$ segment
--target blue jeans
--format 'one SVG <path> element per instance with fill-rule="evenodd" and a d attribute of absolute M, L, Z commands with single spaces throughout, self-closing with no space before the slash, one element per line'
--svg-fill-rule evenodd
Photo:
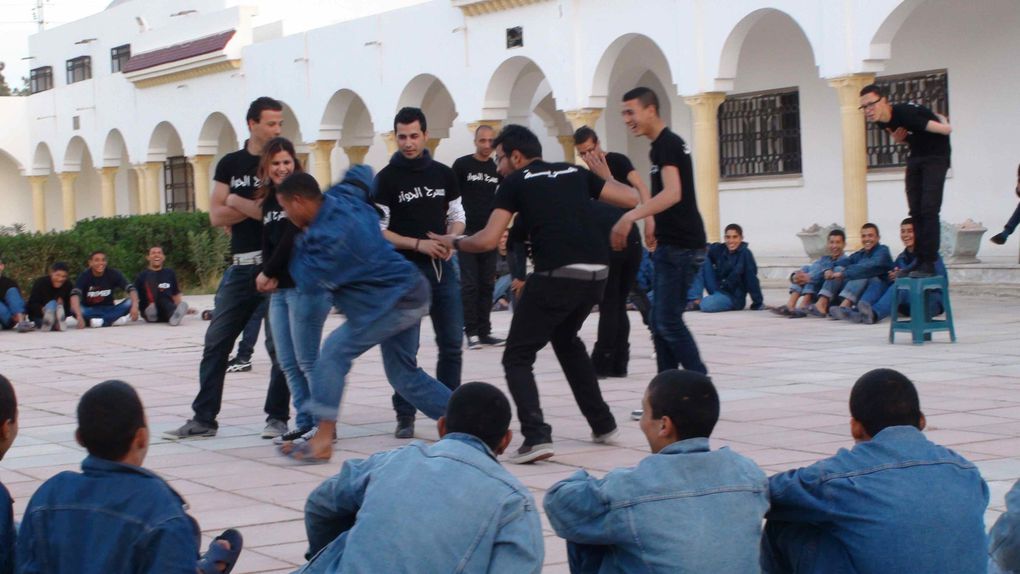
<path fill-rule="evenodd" d="M 851 574 L 855 572 L 852 561 L 843 545 L 834 537 L 826 533 L 822 528 L 799 523 L 788 523 L 768 520 L 762 536 L 761 557 L 762 566 L 764 574 Z"/>
<path fill-rule="evenodd" d="M 654 289 L 655 297 L 652 303 L 651 326 L 659 373 L 682 365 L 684 369 L 707 373 L 707 369 L 701 360 L 697 346 L 683 319 L 689 289 L 698 270 L 705 258 L 705 249 L 685 249 L 669 245 L 660 245 L 652 255 L 655 268 Z"/>
<path fill-rule="evenodd" d="M 871 303 L 876 320 L 879 321 L 891 315 L 895 310 L 905 315 L 909 315 L 910 307 L 909 292 L 905 290 L 897 290 L 894 285 L 885 286 L 877 283 L 868 287 L 861 300 Z M 930 316 L 941 314 L 944 310 L 941 303 L 942 296 L 940 291 L 929 292 L 927 303 Z"/>
<path fill-rule="evenodd" d="M 296 288 L 278 289 L 271 297 L 269 309 L 270 325 L 279 365 L 286 378 L 296 412 L 295 422 L 298 428 L 308 428 L 316 423 L 306 409 L 311 395 L 308 378 L 318 358 L 323 326 L 331 307 L 331 299 L 326 292 L 305 292 Z"/>
<path fill-rule="evenodd" d="M 711 313 L 737 310 L 737 306 L 729 295 L 719 290 L 717 279 L 707 257 L 696 274 L 688 292 L 688 301 L 700 300 L 700 311 L 707 313 Z M 703 296 L 706 289 L 709 295 Z"/>
<path fill-rule="evenodd" d="M 336 421 L 347 375 L 354 359 L 375 345 L 380 345 L 384 369 L 389 382 L 399 394 L 431 418 L 437 419 L 444 414 L 451 390 L 428 375 L 417 364 L 420 320 L 428 312 L 430 300 L 428 282 L 423 279 L 412 290 L 405 294 L 382 320 L 367 323 L 359 319 L 356 309 L 346 309 L 348 320 L 326 338 L 310 379 L 311 397 L 307 412 L 317 420 Z"/>
<path fill-rule="evenodd" d="M 4 295 L 2 300 L 0 300 L 0 329 L 11 327 L 15 315 L 21 314 L 25 314 L 25 303 L 20 292 L 16 287 L 11 287 Z"/>
<path fill-rule="evenodd" d="M 436 370 L 436 378 L 451 390 L 458 388 L 461 382 L 464 323 L 464 314 L 461 291 L 459 265 L 455 257 L 448 261 L 438 260 L 433 261 L 440 268 L 442 274 L 437 274 L 432 262 L 420 263 L 418 267 L 424 277 L 428 280 L 432 295 L 429 311 L 435 333 L 438 355 Z M 397 392 L 392 396 L 392 403 L 398 417 L 414 417 L 415 407 Z M 414 344 L 417 349 L 417 339 Z"/>
<path fill-rule="evenodd" d="M 111 326 L 113 322 L 129 313 L 131 308 L 131 299 L 126 299 L 115 305 L 102 305 L 90 306 L 82 305 L 81 310 L 85 321 L 88 322 L 95 318 L 103 319 L 103 327 Z"/>

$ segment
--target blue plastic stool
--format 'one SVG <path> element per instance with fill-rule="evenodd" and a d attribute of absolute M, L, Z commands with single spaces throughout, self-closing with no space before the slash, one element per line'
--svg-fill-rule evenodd
<path fill-rule="evenodd" d="M 891 315 L 889 342 L 894 343 L 895 332 L 911 332 L 913 344 L 922 344 L 926 341 L 930 341 L 932 332 L 948 331 L 952 342 L 956 343 L 956 338 L 947 280 L 942 275 L 924 278 L 900 278 L 896 280 L 895 287 L 898 295 L 900 290 L 907 290 L 909 295 L 910 313 L 909 319 L 899 320 L 895 307 Z M 931 291 L 941 291 L 945 316 L 944 320 L 933 319 L 929 312 L 928 299 Z M 899 301 L 897 296 L 894 301 Z"/>

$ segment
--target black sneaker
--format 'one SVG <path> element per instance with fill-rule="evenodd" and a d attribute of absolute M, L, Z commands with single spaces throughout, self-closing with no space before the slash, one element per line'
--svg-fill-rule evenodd
<path fill-rule="evenodd" d="M 486 334 L 484 335 L 480 335 L 477 339 L 481 345 L 492 346 L 497 347 L 504 346 L 506 341 L 502 339 L 495 337 L 490 334 Z"/>
<path fill-rule="evenodd" d="M 478 336 L 470 335 L 466 336 L 467 344 L 467 348 L 473 350 L 482 349 L 482 344 Z"/>
<path fill-rule="evenodd" d="M 205 424 L 195 420 L 188 420 L 184 425 L 177 429 L 164 432 L 163 436 L 168 439 L 175 440 L 214 437 L 217 433 L 217 427 Z"/>
<path fill-rule="evenodd" d="M 1006 242 L 1009 234 L 1003 231 L 991 237 L 990 240 L 993 243 L 999 245 L 1004 245 Z"/>
<path fill-rule="evenodd" d="M 398 417 L 397 421 L 397 425 L 394 432 L 394 437 L 400 439 L 410 439 L 414 437 L 415 425 L 415 421 L 414 417 Z"/>
<path fill-rule="evenodd" d="M 252 370 L 252 362 L 250 358 L 246 360 L 235 357 L 228 362 L 226 373 L 247 372 Z"/>
<path fill-rule="evenodd" d="M 304 437 L 305 435 L 317 427 L 311 426 L 309 427 L 299 427 L 282 434 L 273 438 L 273 444 L 277 445 L 281 445 L 285 442 L 293 442 Z"/>
<path fill-rule="evenodd" d="M 522 445 L 515 454 L 508 457 L 508 461 L 515 464 L 526 464 L 548 459 L 555 455 L 552 442 L 533 445 Z"/>

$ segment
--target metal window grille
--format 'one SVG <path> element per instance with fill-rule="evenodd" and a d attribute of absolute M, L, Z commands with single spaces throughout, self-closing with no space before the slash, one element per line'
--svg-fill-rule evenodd
<path fill-rule="evenodd" d="M 86 80 L 91 79 L 92 75 L 91 70 L 91 56 L 80 56 L 66 61 L 67 81 L 67 85 Z"/>
<path fill-rule="evenodd" d="M 52 89 L 53 85 L 52 66 L 44 66 L 46 67 L 35 68 L 30 71 L 30 93 L 33 94 Z"/>
<path fill-rule="evenodd" d="M 124 66 L 130 58 L 131 52 L 130 44 L 115 47 L 111 49 L 111 73 L 121 72 Z"/>
<path fill-rule="evenodd" d="M 795 88 L 772 92 L 730 96 L 721 104 L 718 115 L 720 155 L 720 173 L 722 178 L 736 178 L 801 173 L 801 156 L 799 102 L 799 93 Z"/>
<path fill-rule="evenodd" d="M 927 107 L 933 111 L 948 117 L 949 113 L 948 86 L 947 70 L 937 70 L 876 78 L 875 84 L 885 89 L 890 103 L 914 103 Z M 868 124 L 866 139 L 869 168 L 901 167 L 906 165 L 909 150 L 906 145 L 895 144 L 888 133 L 874 124 Z"/>
<path fill-rule="evenodd" d="M 166 212 L 193 212 L 195 208 L 194 173 L 192 165 L 182 156 L 168 157 L 164 164 L 164 174 L 166 205 Z"/>

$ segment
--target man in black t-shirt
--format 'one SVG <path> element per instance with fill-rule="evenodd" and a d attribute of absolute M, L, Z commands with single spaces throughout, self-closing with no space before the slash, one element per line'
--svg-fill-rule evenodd
<path fill-rule="evenodd" d="M 188 307 L 180 291 L 175 272 L 171 269 L 164 267 L 165 255 L 162 246 L 154 246 L 149 249 L 147 256 L 148 267 L 139 274 L 135 280 L 134 284 L 139 297 L 139 305 L 143 312 L 143 316 L 147 322 L 165 322 L 177 327 L 187 313 Z"/>
<path fill-rule="evenodd" d="M 915 249 L 918 263 L 909 277 L 932 277 L 935 273 L 935 263 L 938 258 L 940 235 L 939 213 L 941 206 L 946 173 L 949 166 L 951 150 L 949 136 L 952 130 L 946 118 L 937 114 L 925 107 L 910 103 L 890 104 L 882 88 L 873 84 L 864 87 L 860 93 L 860 109 L 864 111 L 867 120 L 886 130 L 896 143 L 906 143 L 910 149 L 905 178 L 906 193 L 910 215 L 914 222 L 915 234 Z"/>
<path fill-rule="evenodd" d="M 526 282 L 511 323 L 503 359 L 509 389 L 517 407 L 524 443 L 509 460 L 515 463 L 528 463 L 553 456 L 551 427 L 544 422 L 533 367 L 537 353 L 550 341 L 574 396 L 592 431 L 592 441 L 602 444 L 615 434 L 618 426 L 602 396 L 591 360 L 577 333 L 594 305 L 600 301 L 608 273 L 607 237 L 596 222 L 592 212 L 592 198 L 630 208 L 638 203 L 638 192 L 611 179 L 605 180 L 588 170 L 564 163 L 547 163 L 541 159 L 542 147 L 536 135 L 521 125 L 506 125 L 494 142 L 498 170 L 504 178 L 497 193 L 493 211 L 485 228 L 469 237 L 429 234 L 446 247 L 465 252 L 483 252 L 496 248 L 514 213 L 520 214 L 514 227 L 523 226 L 531 241 L 535 270 Z M 586 160 L 600 172 L 605 164 L 601 157 L 590 153 Z"/>
<path fill-rule="evenodd" d="M 405 258 L 414 263 L 430 283 L 432 297 L 429 313 L 434 327 L 438 349 L 436 378 L 453 391 L 460 385 L 462 368 L 462 350 L 464 322 L 458 268 L 452 258 L 455 253 L 436 241 L 429 239 L 428 234 L 458 234 L 464 229 L 465 219 L 457 177 L 451 168 L 433 160 L 426 146 L 428 138 L 426 118 L 420 109 L 408 107 L 399 110 L 394 120 L 394 131 L 399 149 L 376 177 L 373 200 L 383 214 L 382 221 L 383 235 Z M 395 438 L 413 438 L 416 408 L 396 392 L 392 398 L 397 420 Z"/>
<path fill-rule="evenodd" d="M 72 305 L 76 314 L 77 326 L 80 329 L 88 325 L 106 327 L 126 323 L 126 319 L 121 321 L 125 316 L 130 316 L 131 322 L 139 319 L 138 297 L 133 285 L 129 284 L 123 274 L 116 269 L 108 267 L 107 255 L 101 251 L 95 251 L 89 255 L 88 268 L 77 279 L 72 294 Z M 127 297 L 119 303 L 115 303 L 115 294 L 118 289 L 126 292 Z"/>
<path fill-rule="evenodd" d="M 653 260 L 655 267 L 654 294 L 650 320 L 659 373 L 680 367 L 707 374 L 695 341 L 683 321 L 687 292 L 705 257 L 706 235 L 696 201 L 693 169 L 690 151 L 684 140 L 670 130 L 659 116 L 659 103 L 656 94 L 650 88 L 638 87 L 623 95 L 623 119 L 633 134 L 651 139 L 651 200 L 627 212 L 613 228 L 612 241 L 614 249 L 624 249 L 632 224 L 640 219 L 654 215 L 654 237 L 648 249 L 654 249 Z M 640 413 L 636 411 L 631 415 L 640 417 Z"/>
<path fill-rule="evenodd" d="M 215 312 L 205 334 L 203 353 L 199 371 L 200 389 L 192 405 L 194 416 L 179 428 L 164 433 L 165 437 L 174 440 L 215 436 L 218 428 L 216 418 L 220 410 L 229 355 L 237 338 L 266 297 L 256 289 L 255 281 L 261 265 L 262 216 L 260 204 L 253 198 L 259 183 L 257 172 L 263 145 L 282 131 L 283 103 L 268 97 L 259 97 L 250 104 L 246 117 L 250 135 L 242 149 L 225 155 L 216 166 L 209 216 L 211 225 L 230 228 L 232 263 L 225 271 L 215 297 Z M 277 363 L 270 329 L 266 328 L 266 347 L 272 363 L 269 386 L 264 407 L 268 420 L 261 437 L 269 439 L 284 434 L 288 429 L 290 395 L 285 378 Z"/>
<path fill-rule="evenodd" d="M 489 125 L 481 125 L 476 129 L 474 139 L 475 153 L 458 158 L 452 166 L 460 185 L 463 206 L 466 216 L 465 233 L 473 233 L 485 227 L 492 210 L 494 199 L 500 180 L 495 163 L 491 159 L 494 130 Z M 504 344 L 504 340 L 492 336 L 490 319 L 491 301 L 495 283 L 497 250 L 481 253 L 461 253 L 457 255 L 461 272 L 461 290 L 465 331 L 468 349 L 478 349 L 483 345 L 498 346 Z"/>
<path fill-rule="evenodd" d="M 80 315 L 77 299 L 72 297 L 72 285 L 69 279 L 69 270 L 67 264 L 63 262 L 55 262 L 51 267 L 48 275 L 37 278 L 33 283 L 27 306 L 29 319 L 35 323 L 42 331 L 63 330 L 65 317 Z"/>
<path fill-rule="evenodd" d="M 627 299 L 636 279 L 642 258 L 641 240 L 636 225 L 628 235 L 626 248 L 621 251 L 610 251 L 609 275 L 603 297 L 599 304 L 598 336 L 592 351 L 592 362 L 599 377 L 626 377 L 628 373 L 630 324 L 626 309 Z M 596 164 L 588 164 L 592 170 L 601 169 L 602 173 L 595 173 L 604 179 L 612 179 L 636 188 L 644 203 L 650 199 L 649 191 L 627 156 L 614 152 L 603 152 L 596 132 L 588 126 L 583 126 L 574 132 L 575 149 L 584 158 L 599 157 L 605 160 Z M 613 226 L 626 211 L 602 202 L 595 202 L 593 206 L 597 220 L 607 236 Z"/>

